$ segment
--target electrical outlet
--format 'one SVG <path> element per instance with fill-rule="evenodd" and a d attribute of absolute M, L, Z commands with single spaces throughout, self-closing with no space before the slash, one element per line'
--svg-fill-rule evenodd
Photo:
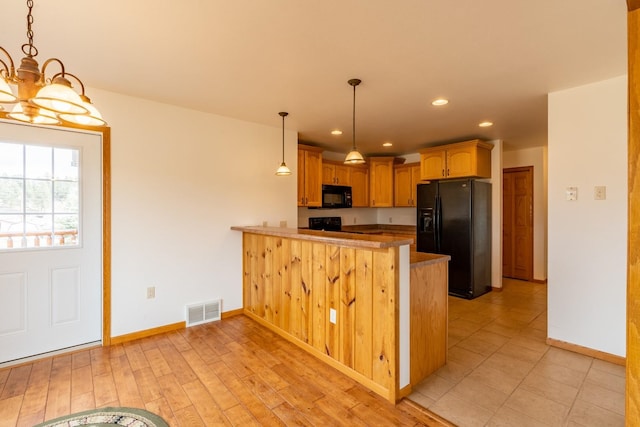
<path fill-rule="evenodd" d="M 262 227 L 268 227 L 268 221 L 263 221 L 262 223 Z"/>
<path fill-rule="evenodd" d="M 285 228 L 287 227 L 287 221 L 285 220 L 281 220 L 280 223 L 280 227 Z"/>
<path fill-rule="evenodd" d="M 606 186 L 595 186 L 594 189 L 594 200 L 606 200 Z"/>
<path fill-rule="evenodd" d="M 568 201 L 576 201 L 578 197 L 578 188 L 576 187 L 567 187 L 565 193 L 567 202 Z"/>
<path fill-rule="evenodd" d="M 353 219 L 353 224 L 356 224 L 357 223 L 357 219 L 355 216 Z"/>
<path fill-rule="evenodd" d="M 392 223 L 392 217 L 389 217 L 389 223 Z"/>
<path fill-rule="evenodd" d="M 155 297 L 155 286 L 149 286 L 151 287 L 147 287 L 147 299 L 154 299 Z"/>

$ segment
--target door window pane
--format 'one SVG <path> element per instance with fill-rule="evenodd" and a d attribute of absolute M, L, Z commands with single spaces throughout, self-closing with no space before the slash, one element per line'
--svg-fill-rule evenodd
<path fill-rule="evenodd" d="M 5 143 L 0 143 L 0 177 L 23 177 L 23 152 L 24 154 L 23 145 L 19 144 Z"/>
<path fill-rule="evenodd" d="M 52 170 L 53 165 L 52 164 L 53 149 L 51 147 L 35 146 L 27 146 L 25 148 L 25 162 L 26 178 L 40 178 L 51 179 L 53 175 Z"/>
<path fill-rule="evenodd" d="M 20 248 L 31 248 L 79 245 L 80 203 L 80 185 L 78 180 L 80 175 L 80 151 L 76 149 L 60 148 L 41 145 L 28 145 L 0 142 L 0 250 Z"/>
<path fill-rule="evenodd" d="M 54 212 L 62 214 L 67 213 L 77 213 L 78 211 L 79 182 L 63 181 L 54 181 Z"/>
<path fill-rule="evenodd" d="M 52 212 L 52 181 L 32 180 L 27 179 L 25 182 L 25 209 L 27 213 L 48 213 Z"/>
<path fill-rule="evenodd" d="M 0 178 L 0 214 L 13 213 L 18 213 L 23 211 L 24 180 L 12 178 Z"/>

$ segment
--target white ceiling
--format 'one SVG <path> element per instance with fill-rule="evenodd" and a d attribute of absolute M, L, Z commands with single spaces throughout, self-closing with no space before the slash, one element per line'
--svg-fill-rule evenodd
<path fill-rule="evenodd" d="M 334 151 L 347 152 L 351 144 L 353 88 L 346 83 L 351 78 L 363 79 L 356 93 L 356 131 L 358 148 L 366 154 L 400 154 L 414 152 L 422 146 L 471 138 L 504 139 L 506 148 L 546 145 L 547 93 L 626 74 L 626 0 L 127 0 L 35 0 L 33 28 L 41 65 L 49 57 L 60 57 L 69 72 L 78 75 L 87 86 L 279 127 L 278 111 L 288 111 L 287 128 L 297 128 L 302 140 L 326 146 Z M 0 45 L 9 51 L 17 63 L 22 56 L 20 46 L 26 42 L 26 1 L 3 1 L 0 17 Z M 447 97 L 451 104 L 436 109 L 430 102 L 437 97 Z M 484 130 L 476 125 L 486 119 L 496 124 Z M 345 133 L 335 138 L 329 132 L 337 127 Z M 388 140 L 395 145 L 389 149 L 380 145 Z M 101 100 L 92 98 L 99 109 Z"/>

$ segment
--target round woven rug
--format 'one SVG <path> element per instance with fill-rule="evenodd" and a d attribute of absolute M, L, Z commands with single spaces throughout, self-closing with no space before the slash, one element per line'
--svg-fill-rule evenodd
<path fill-rule="evenodd" d="M 98 409 L 85 411 L 50 420 L 33 427 L 68 427 L 83 426 L 102 427 L 117 426 L 140 427 L 170 427 L 161 417 L 143 409 L 122 407 L 108 407 Z"/>

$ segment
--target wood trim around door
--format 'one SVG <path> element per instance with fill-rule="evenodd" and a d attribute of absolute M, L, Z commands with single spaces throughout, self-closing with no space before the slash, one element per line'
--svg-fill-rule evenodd
<path fill-rule="evenodd" d="M 103 174 L 103 255 L 103 278 L 102 337 L 102 346 L 109 346 L 111 343 L 111 160 L 110 155 L 111 129 L 107 127 L 102 130 L 103 154 L 103 162 L 102 166 Z"/>
<path fill-rule="evenodd" d="M 62 127 L 102 133 L 102 243 L 102 267 L 103 271 L 102 284 L 102 345 L 107 346 L 111 345 L 111 159 L 110 155 L 111 135 L 111 127 L 96 128 L 65 123 Z"/>
<path fill-rule="evenodd" d="M 626 421 L 627 426 L 634 425 L 640 418 L 640 174 L 638 162 L 640 155 L 640 8 L 640 0 L 628 0 L 628 103 L 628 229 L 627 286 L 627 351 L 625 407 Z"/>

